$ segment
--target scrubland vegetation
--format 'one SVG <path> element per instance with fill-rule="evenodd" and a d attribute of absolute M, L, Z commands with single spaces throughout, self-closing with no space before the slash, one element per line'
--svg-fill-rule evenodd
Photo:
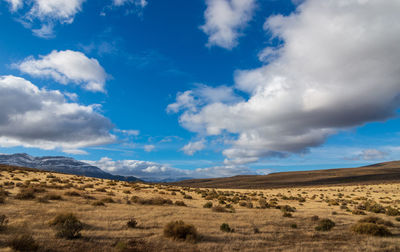
<path fill-rule="evenodd" d="M 318 186 L 255 190 L 235 189 L 199 189 L 166 185 L 156 185 L 105 180 L 78 176 L 11 168 L 0 170 L 0 251 L 203 251 L 400 251 L 400 183 L 368 185 Z"/>

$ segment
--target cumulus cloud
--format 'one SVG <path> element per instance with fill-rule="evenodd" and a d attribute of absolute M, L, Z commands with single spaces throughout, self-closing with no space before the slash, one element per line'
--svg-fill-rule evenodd
<path fill-rule="evenodd" d="M 20 21 L 28 28 L 32 29 L 34 34 L 40 37 L 48 38 L 52 37 L 54 32 L 53 29 L 54 25 L 58 23 L 63 24 L 69 24 L 73 22 L 76 14 L 82 10 L 82 5 L 85 0 L 4 0 L 10 3 L 11 11 L 15 13 L 19 10 L 25 11 L 25 13 L 20 13 Z M 38 26 L 40 28 L 34 28 Z"/>
<path fill-rule="evenodd" d="M 226 177 L 241 174 L 257 174 L 244 167 L 236 167 L 220 166 L 205 168 L 200 168 L 192 170 L 175 168 L 168 165 L 149 161 L 131 160 L 113 160 L 107 157 L 104 157 L 96 161 L 82 161 L 100 168 L 115 175 L 134 176 L 147 181 L 177 180 L 184 178 L 205 178 Z M 266 169 L 261 174 L 267 174 Z"/>
<path fill-rule="evenodd" d="M 195 142 L 190 142 L 181 149 L 184 153 L 191 156 L 195 154 L 193 153 L 203 150 L 205 147 L 205 142 L 204 140 L 200 140 Z"/>
<path fill-rule="evenodd" d="M 84 89 L 95 92 L 105 92 L 104 88 L 107 75 L 103 68 L 96 59 L 87 57 L 86 55 L 80 52 L 68 50 L 62 51 L 53 50 L 50 54 L 43 56 L 39 56 L 39 60 L 32 57 L 25 58 L 22 62 L 13 65 L 21 71 L 35 77 L 51 78 L 63 84 L 73 83 L 82 85 Z"/>
<path fill-rule="evenodd" d="M 37 18 L 43 21 L 50 20 L 56 20 L 62 23 L 72 23 L 76 14 L 82 9 L 82 3 L 86 0 L 33 0 L 33 4 L 30 10 L 28 15 L 32 17 Z M 25 2 L 31 2 L 30 0 Z"/>
<path fill-rule="evenodd" d="M 107 144 L 115 141 L 115 136 L 109 133 L 113 126 L 111 122 L 97 111 L 98 105 L 92 105 L 86 106 L 75 103 L 70 103 L 61 92 L 48 90 L 39 88 L 30 82 L 22 78 L 13 76 L 0 76 L 0 108 L 0 147 L 13 147 L 17 146 L 30 147 L 34 147 L 44 149 L 52 149 L 59 148 L 64 150 L 69 153 L 84 154 L 79 148 Z"/>
<path fill-rule="evenodd" d="M 202 105 L 176 105 L 171 111 L 183 110 L 180 120 L 181 125 L 191 131 L 211 135 L 220 135 L 226 132 L 238 137 L 232 146 L 222 152 L 226 157 L 225 164 L 243 164 L 256 161 L 260 158 L 273 156 L 284 157 L 292 153 L 306 153 L 310 147 L 319 146 L 331 135 L 341 130 L 359 126 L 372 121 L 383 121 L 394 116 L 400 104 L 400 24 L 398 20 L 400 2 L 395 0 L 381 1 L 331 0 L 308 0 L 299 5 L 296 11 L 288 16 L 277 15 L 269 17 L 266 21 L 264 27 L 268 33 L 282 41 L 282 45 L 263 52 L 262 59 L 269 63 L 255 69 L 235 71 L 235 88 L 250 96 L 247 100 L 231 104 L 221 102 Z"/>
<path fill-rule="evenodd" d="M 232 49 L 238 44 L 237 40 L 241 35 L 243 29 L 252 18 L 255 7 L 255 0 L 206 0 L 207 8 L 204 14 L 205 24 L 201 28 L 209 37 L 207 46 L 219 46 L 228 49 Z"/>

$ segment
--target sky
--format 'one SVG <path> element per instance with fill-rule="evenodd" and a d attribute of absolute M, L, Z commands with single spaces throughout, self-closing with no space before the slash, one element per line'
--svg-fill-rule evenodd
<path fill-rule="evenodd" d="M 246 174 L 267 174 L 272 172 L 350 167 L 400 159 L 400 121 L 398 115 L 400 104 L 400 3 L 396 0 L 377 1 L 373 0 L 191 0 L 0 0 L 0 153 L 26 153 L 36 156 L 68 156 L 87 162 L 114 174 L 134 176 L 149 180 L 216 177 Z"/>

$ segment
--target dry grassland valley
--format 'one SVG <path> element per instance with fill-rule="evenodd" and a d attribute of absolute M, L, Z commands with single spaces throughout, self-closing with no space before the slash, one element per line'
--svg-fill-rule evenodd
<path fill-rule="evenodd" d="M 0 176 L 0 251 L 202 251 L 400 251 L 400 181 L 379 182 L 381 183 L 292 186 L 258 189 L 207 188 L 180 186 L 172 184 L 147 184 L 140 182 L 126 182 L 35 170 L 26 168 L 1 165 Z"/>

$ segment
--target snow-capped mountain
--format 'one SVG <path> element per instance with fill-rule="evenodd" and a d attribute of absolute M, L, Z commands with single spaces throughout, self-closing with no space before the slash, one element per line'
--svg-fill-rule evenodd
<path fill-rule="evenodd" d="M 99 178 L 120 180 L 129 181 L 133 181 L 140 180 L 135 177 L 127 177 L 115 175 L 106 172 L 95 166 L 76 160 L 72 158 L 60 156 L 54 156 L 34 157 L 24 153 L 19 153 L 10 155 L 4 154 L 0 154 L 0 164 L 4 164 L 8 165 L 25 167 L 38 169 L 42 170 L 58 172 L 79 175 Z"/>

